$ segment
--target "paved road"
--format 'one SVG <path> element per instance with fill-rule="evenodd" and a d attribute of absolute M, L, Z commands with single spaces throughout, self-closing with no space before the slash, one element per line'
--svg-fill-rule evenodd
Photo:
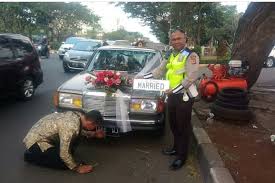
<path fill-rule="evenodd" d="M 273 68 L 263 68 L 256 83 L 255 82 L 255 86 L 261 87 L 274 88 L 275 88 L 275 67 L 271 67 Z"/>
<path fill-rule="evenodd" d="M 0 183 L 37 183 L 62 182 L 66 183 L 75 182 L 82 183 L 93 182 L 108 183 L 112 182 L 147 183 L 201 183 L 201 178 L 198 172 L 196 159 L 191 155 L 186 166 L 181 170 L 174 172 L 168 170 L 168 163 L 172 161 L 172 158 L 161 155 L 160 148 L 168 144 L 172 140 L 168 128 L 165 136 L 161 138 L 152 136 L 148 134 L 139 134 L 131 135 L 119 138 L 109 138 L 103 141 L 99 141 L 93 140 L 88 142 L 83 142 L 77 151 L 77 157 L 97 165 L 94 172 L 86 175 L 79 175 L 70 171 L 58 171 L 50 169 L 33 166 L 25 163 L 22 158 L 23 152 L 25 148 L 22 141 L 27 132 L 34 123 L 44 115 L 54 111 L 52 103 L 52 94 L 56 88 L 66 80 L 74 76 L 76 73 L 67 74 L 63 72 L 61 63 L 58 59 L 56 54 L 49 59 L 42 59 L 42 67 L 44 71 L 44 83 L 39 87 L 33 100 L 28 102 L 20 102 L 13 100 L 0 101 L 0 124 L 1 134 L 0 143 L 1 149 L 0 160 L 1 164 L 0 169 Z"/>

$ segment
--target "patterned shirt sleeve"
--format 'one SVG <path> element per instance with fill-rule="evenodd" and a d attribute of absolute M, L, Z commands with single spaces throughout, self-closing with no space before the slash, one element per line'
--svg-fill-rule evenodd
<path fill-rule="evenodd" d="M 174 93 L 178 93 L 182 91 L 183 89 L 187 89 L 196 81 L 198 77 L 199 65 L 199 56 L 194 52 L 192 52 L 189 56 L 186 62 L 185 67 L 185 77 L 182 81 L 182 83 L 175 87 L 172 92 Z"/>
<path fill-rule="evenodd" d="M 60 156 L 61 158 L 67 166 L 68 168 L 73 169 L 79 165 L 74 161 L 74 160 L 70 152 L 70 145 L 72 138 L 74 134 L 74 131 L 68 131 L 64 130 L 66 131 L 62 131 L 59 133 L 60 143 Z"/>

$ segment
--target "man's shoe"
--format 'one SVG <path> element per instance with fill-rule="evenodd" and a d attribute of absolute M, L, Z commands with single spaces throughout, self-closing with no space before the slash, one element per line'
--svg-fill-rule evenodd
<path fill-rule="evenodd" d="M 176 155 L 176 150 L 173 148 L 166 148 L 168 149 L 163 149 L 162 152 L 164 155 Z"/>
<path fill-rule="evenodd" d="M 172 170 L 177 170 L 181 168 L 185 163 L 186 162 L 181 159 L 178 159 L 178 158 L 174 160 L 171 164 L 169 168 Z"/>

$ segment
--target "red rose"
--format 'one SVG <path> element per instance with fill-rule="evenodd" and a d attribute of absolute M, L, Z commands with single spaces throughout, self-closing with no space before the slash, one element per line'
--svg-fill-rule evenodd
<path fill-rule="evenodd" d="M 103 72 L 98 72 L 97 71 L 96 76 L 100 78 L 104 78 L 104 76 L 105 76 Z"/>
<path fill-rule="evenodd" d="M 116 78 L 115 83 L 117 86 L 121 84 L 121 79 L 117 79 Z"/>
<path fill-rule="evenodd" d="M 113 77 L 114 80 L 120 79 L 120 75 L 116 75 L 116 73 Z"/>
<path fill-rule="evenodd" d="M 104 81 L 106 84 L 109 80 L 109 78 L 107 77 L 106 78 L 105 76 Z"/>
<path fill-rule="evenodd" d="M 108 75 L 109 77 L 113 77 L 114 75 L 114 71 L 108 71 Z"/>
<path fill-rule="evenodd" d="M 111 79 L 107 81 L 107 86 L 110 87 L 114 84 L 112 80 Z"/>

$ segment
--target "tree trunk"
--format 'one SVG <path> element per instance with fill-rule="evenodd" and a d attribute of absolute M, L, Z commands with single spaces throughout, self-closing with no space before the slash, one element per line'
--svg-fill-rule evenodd
<path fill-rule="evenodd" d="M 247 77 L 248 87 L 251 88 L 256 81 L 261 71 L 264 62 L 267 58 L 275 43 L 275 3 L 269 2 L 271 3 L 251 2 L 246 11 L 239 21 L 238 26 L 235 37 L 232 52 L 232 59 L 237 59 L 249 62 L 249 69 Z"/>

